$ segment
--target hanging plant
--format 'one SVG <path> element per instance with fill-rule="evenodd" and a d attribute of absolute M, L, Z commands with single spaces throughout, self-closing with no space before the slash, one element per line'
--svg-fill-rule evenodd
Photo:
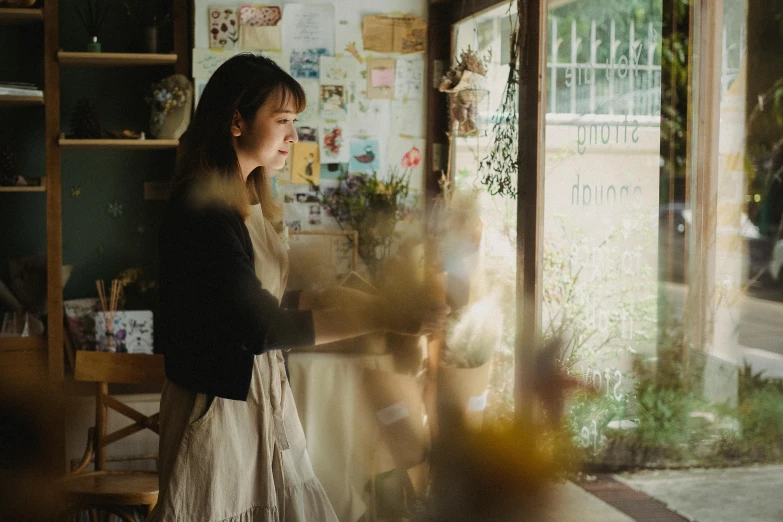
<path fill-rule="evenodd" d="M 492 129 L 494 138 L 490 151 L 480 162 L 479 169 L 482 184 L 486 186 L 490 194 L 516 198 L 517 194 L 518 152 L 519 125 L 518 112 L 518 93 L 519 81 L 518 58 L 518 49 L 517 45 L 520 34 L 520 25 L 519 13 L 523 11 L 520 4 L 515 15 L 509 15 L 511 25 L 510 42 L 509 72 L 506 82 L 501 106 L 493 117 L 493 125 Z"/>

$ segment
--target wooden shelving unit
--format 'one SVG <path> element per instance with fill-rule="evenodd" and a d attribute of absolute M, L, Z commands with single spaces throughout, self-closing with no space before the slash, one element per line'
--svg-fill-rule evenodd
<path fill-rule="evenodd" d="M 31 96 L 9 95 L 0 94 L 0 106 L 11 106 L 34 105 L 44 106 L 44 98 L 41 96 Z"/>
<path fill-rule="evenodd" d="M 146 139 L 142 140 L 126 139 L 74 139 L 60 138 L 59 145 L 64 148 L 79 149 L 132 149 L 136 150 L 151 149 L 163 149 L 176 148 L 179 144 L 179 140 L 159 139 Z"/>
<path fill-rule="evenodd" d="M 59 62 L 62 67 L 115 67 L 138 66 L 165 65 L 172 65 L 176 63 L 178 58 L 177 54 L 154 54 L 132 53 L 110 53 L 74 52 L 58 51 L 58 58 Z"/>
<path fill-rule="evenodd" d="M 27 337 L 0 337 L 0 352 L 7 351 L 46 351 L 47 347 L 46 337 L 42 336 L 31 336 Z"/>
<path fill-rule="evenodd" d="M 18 25 L 38 23 L 43 21 L 43 10 L 39 8 L 0 8 L 0 24 L 13 25 Z"/>

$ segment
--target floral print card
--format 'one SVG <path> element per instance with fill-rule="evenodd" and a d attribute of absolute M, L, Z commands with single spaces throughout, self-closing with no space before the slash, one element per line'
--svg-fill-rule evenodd
<path fill-rule="evenodd" d="M 209 35 L 209 48 L 217 48 L 234 49 L 238 40 L 238 19 L 236 10 L 228 6 L 208 6 Z"/>
<path fill-rule="evenodd" d="M 349 152 L 345 133 L 341 125 L 337 124 L 326 124 L 321 127 L 320 133 L 321 138 L 320 155 L 321 164 L 345 163 L 349 163 Z"/>
<path fill-rule="evenodd" d="M 114 340 L 113 346 L 110 346 L 106 330 L 106 325 L 103 311 L 95 314 L 96 336 L 99 351 L 108 351 L 126 353 L 153 353 L 153 311 L 116 311 L 113 320 L 112 336 Z"/>

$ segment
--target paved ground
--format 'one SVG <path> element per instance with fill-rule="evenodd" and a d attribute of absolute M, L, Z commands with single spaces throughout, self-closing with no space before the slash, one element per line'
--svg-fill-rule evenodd
<path fill-rule="evenodd" d="M 579 487 L 569 481 L 565 483 L 555 486 L 545 501 L 546 502 L 541 515 L 536 522 L 633 522 L 633 519 Z"/>
<path fill-rule="evenodd" d="M 722 469 L 701 469 L 670 471 L 653 471 L 616 475 L 616 479 L 656 499 L 689 520 L 699 522 L 783 522 L 783 465 Z"/>

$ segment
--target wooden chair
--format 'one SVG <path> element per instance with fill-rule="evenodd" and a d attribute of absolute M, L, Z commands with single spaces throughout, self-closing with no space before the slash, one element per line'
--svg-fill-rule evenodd
<path fill-rule="evenodd" d="M 60 517 L 59 521 L 67 521 L 81 511 L 112 513 L 128 522 L 135 520 L 129 510 L 131 506 L 146 505 L 149 512 L 156 503 L 158 496 L 158 472 L 127 470 L 106 470 L 108 445 L 145 429 L 159 434 L 158 414 L 146 416 L 108 394 L 109 383 L 137 384 L 162 384 L 165 376 L 162 356 L 155 355 L 76 351 L 74 380 L 96 382 L 96 415 L 95 426 L 89 429 L 87 447 L 81 461 L 64 480 L 63 485 L 67 507 Z M 135 422 L 129 425 L 107 434 L 107 422 L 109 407 Z M 94 461 L 94 471 L 84 471 Z"/>

